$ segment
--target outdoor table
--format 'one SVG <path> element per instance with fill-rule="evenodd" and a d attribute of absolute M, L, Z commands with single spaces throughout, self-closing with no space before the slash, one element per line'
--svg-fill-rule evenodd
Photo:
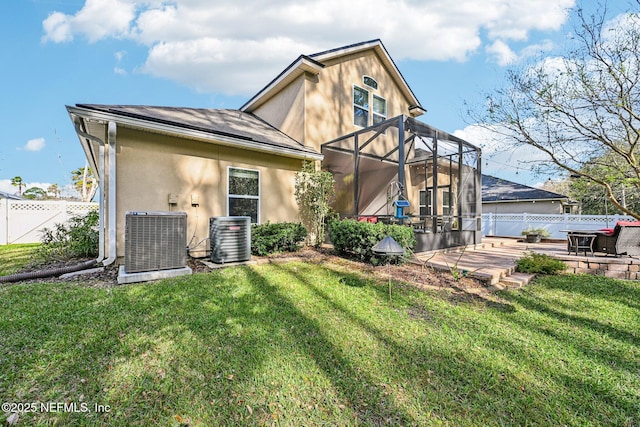
<path fill-rule="evenodd" d="M 567 234 L 567 249 L 569 254 L 573 252 L 577 255 L 580 251 L 584 251 L 586 256 L 588 250 L 593 257 L 594 253 L 594 249 L 593 248 L 595 240 L 599 233 L 594 230 L 566 230 Z"/>

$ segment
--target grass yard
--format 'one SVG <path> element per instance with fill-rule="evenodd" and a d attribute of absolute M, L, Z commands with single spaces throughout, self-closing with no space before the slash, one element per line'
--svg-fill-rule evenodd
<path fill-rule="evenodd" d="M 40 245 L 40 243 L 34 243 L 30 244 L 0 245 L 0 276 L 9 275 L 16 272 L 30 261 L 35 251 Z"/>
<path fill-rule="evenodd" d="M 388 302 L 387 281 L 377 281 L 344 264 L 292 263 L 237 267 L 157 282 L 99 289 L 70 283 L 4 285 L 0 287 L 0 392 L 3 402 L 64 402 L 76 405 L 80 412 L 22 413 L 18 425 L 50 424 L 61 425 L 272 425 L 295 426 L 332 425 L 448 425 L 452 426 L 521 425 L 587 425 L 640 426 L 640 284 L 591 276 L 546 277 L 521 290 L 480 297 L 449 291 L 419 291 L 408 285 L 394 284 L 393 303 Z"/>

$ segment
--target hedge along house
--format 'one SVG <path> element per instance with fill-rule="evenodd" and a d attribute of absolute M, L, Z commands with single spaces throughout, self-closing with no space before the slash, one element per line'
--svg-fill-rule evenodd
<path fill-rule="evenodd" d="M 181 211 L 187 213 L 188 245 L 196 256 L 206 251 L 207 245 L 197 244 L 207 240 L 209 216 L 249 215 L 254 223 L 292 221 L 298 220 L 294 191 L 295 174 L 305 160 L 322 161 L 322 167 L 333 172 L 337 182 L 336 210 L 345 217 L 376 216 L 383 220 L 411 222 L 424 237 L 418 249 L 425 250 L 475 242 L 480 227 L 470 221 L 480 216 L 479 150 L 468 143 L 414 120 L 425 112 L 379 39 L 298 58 L 270 83 L 238 110 L 216 110 L 161 107 L 82 104 L 67 108 L 86 155 L 101 184 L 101 254 L 106 265 L 125 256 L 125 213 L 129 211 Z M 389 213 L 389 207 L 395 200 L 405 200 L 410 204 L 399 216 L 412 212 L 411 218 L 400 218 Z"/>

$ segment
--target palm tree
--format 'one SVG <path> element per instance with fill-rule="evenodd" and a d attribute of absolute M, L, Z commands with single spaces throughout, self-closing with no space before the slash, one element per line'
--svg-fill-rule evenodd
<path fill-rule="evenodd" d="M 77 191 L 80 193 L 82 201 L 87 202 L 92 200 L 98 188 L 98 182 L 88 164 L 85 164 L 85 166 L 74 170 L 71 173 L 73 182 Z"/>
<path fill-rule="evenodd" d="M 26 186 L 26 185 L 20 176 L 15 176 L 15 177 L 11 179 L 11 185 L 14 186 L 18 187 L 18 196 L 22 196 L 22 188 Z"/>
<path fill-rule="evenodd" d="M 51 195 L 53 197 L 51 198 L 58 199 L 60 196 L 60 191 L 59 187 L 57 183 L 53 183 L 55 184 L 51 184 L 47 189 L 47 193 Z"/>

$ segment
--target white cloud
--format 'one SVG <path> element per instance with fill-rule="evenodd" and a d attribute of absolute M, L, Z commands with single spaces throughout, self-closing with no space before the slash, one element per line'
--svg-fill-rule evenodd
<path fill-rule="evenodd" d="M 114 54 L 114 56 L 116 60 L 116 66 L 114 66 L 114 73 L 118 75 L 126 75 L 127 73 L 126 69 L 121 66 L 121 64 L 127 53 L 126 51 L 119 51 Z"/>
<path fill-rule="evenodd" d="M 540 56 L 544 53 L 549 52 L 555 47 L 552 41 L 548 40 L 545 40 L 540 43 L 529 45 L 517 52 L 513 51 L 509 45 L 502 40 L 496 40 L 491 44 L 486 46 L 485 51 L 499 66 L 507 66 L 533 57 Z"/>
<path fill-rule="evenodd" d="M 33 152 L 41 151 L 45 146 L 45 139 L 43 138 L 36 138 L 28 141 L 27 142 L 23 147 L 19 148 L 19 150 L 21 150 Z"/>
<path fill-rule="evenodd" d="M 575 5 L 576 0 L 510 0 L 461 0 L 454 2 L 439 0 L 291 0 L 246 0 L 242 2 L 213 2 L 206 0 L 147 0 L 143 2 L 132 0 L 87 0 L 76 14 L 51 13 L 43 23 L 44 33 L 43 40 L 57 43 L 70 41 L 81 35 L 91 42 L 107 38 L 126 38 L 149 47 L 149 55 L 141 70 L 153 75 L 178 81 L 202 91 L 252 94 L 298 56 L 361 41 L 380 38 L 395 59 L 464 61 L 486 43 L 504 64 L 516 55 L 508 46 L 509 41 L 524 41 L 532 31 L 558 30 L 567 18 L 567 9 Z"/>
<path fill-rule="evenodd" d="M 107 37 L 127 37 L 131 24 L 135 17 L 135 2 L 128 0 L 86 0 L 83 8 L 74 15 L 66 15 L 59 12 L 51 13 L 43 22 L 44 36 L 42 41 L 65 42 L 73 40 L 75 34 L 81 34 L 87 37 L 89 42 L 94 42 Z"/>
<path fill-rule="evenodd" d="M 455 131 L 454 135 L 480 147 L 482 151 L 482 174 L 490 175 L 532 186 L 540 181 L 541 176 L 535 168 L 548 159 L 544 153 L 530 146 L 522 145 L 514 145 L 514 140 L 501 133 L 497 124 L 493 129 L 477 125 L 469 125 L 463 129 Z M 549 176 L 545 174 L 544 181 Z"/>
<path fill-rule="evenodd" d="M 496 62 L 501 66 L 509 65 L 515 62 L 518 56 L 512 51 L 508 45 L 501 40 L 497 40 L 486 48 L 487 53 L 488 53 L 496 58 Z"/>

